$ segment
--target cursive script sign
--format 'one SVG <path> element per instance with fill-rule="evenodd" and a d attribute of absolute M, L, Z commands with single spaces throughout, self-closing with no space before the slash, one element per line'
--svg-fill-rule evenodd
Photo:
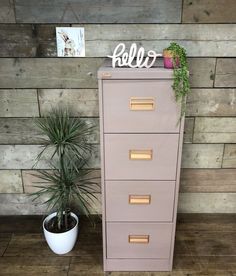
<path fill-rule="evenodd" d="M 149 68 L 153 66 L 155 62 L 157 57 L 161 57 L 162 55 L 163 54 L 159 54 L 152 50 L 147 51 L 147 56 L 145 56 L 145 49 L 141 46 L 138 50 L 137 44 L 133 43 L 130 48 L 128 53 L 126 50 L 126 47 L 124 43 L 119 43 L 114 50 L 113 55 L 108 55 L 109 58 L 112 58 L 112 67 L 115 68 L 116 66 L 120 67 L 127 66 L 133 68 L 143 68 L 141 67 Z"/>

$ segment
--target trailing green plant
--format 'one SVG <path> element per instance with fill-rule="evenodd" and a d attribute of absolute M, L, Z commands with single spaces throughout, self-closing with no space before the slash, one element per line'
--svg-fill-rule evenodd
<path fill-rule="evenodd" d="M 174 76 L 174 81 L 172 86 L 175 93 L 175 95 L 176 101 L 180 101 L 181 103 L 181 114 L 180 119 L 182 118 L 185 113 L 186 109 L 186 97 L 190 91 L 189 74 L 187 59 L 186 50 L 178 44 L 174 42 L 172 42 L 168 48 L 165 49 L 171 52 L 173 56 Z"/>
<path fill-rule="evenodd" d="M 70 118 L 68 110 L 57 109 L 53 109 L 47 117 L 36 119 L 36 124 L 44 136 L 43 141 L 44 144 L 41 152 L 37 157 L 36 164 L 45 158 L 46 153 L 50 156 L 49 163 L 51 167 L 51 171 L 45 170 L 41 170 L 36 176 L 48 183 L 44 185 L 36 186 L 39 190 L 32 194 L 35 200 L 39 197 L 46 195 L 49 198 L 43 202 L 51 210 L 56 210 L 57 214 L 57 226 L 59 230 L 63 228 L 68 229 L 68 221 L 72 204 L 74 201 L 79 207 L 80 212 L 88 216 L 93 208 L 94 202 L 98 198 L 93 194 L 99 191 L 98 183 L 94 180 L 97 179 L 91 175 L 92 171 L 85 168 L 91 156 L 92 150 L 92 145 L 87 142 L 93 133 L 94 127 L 88 124 L 85 120 L 78 118 Z"/>

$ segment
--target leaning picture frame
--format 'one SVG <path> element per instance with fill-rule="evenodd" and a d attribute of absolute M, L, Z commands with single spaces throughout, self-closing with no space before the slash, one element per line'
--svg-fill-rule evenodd
<path fill-rule="evenodd" d="M 84 28 L 82 27 L 56 27 L 56 32 L 57 52 L 57 56 L 60 57 L 85 57 L 85 47 Z"/>

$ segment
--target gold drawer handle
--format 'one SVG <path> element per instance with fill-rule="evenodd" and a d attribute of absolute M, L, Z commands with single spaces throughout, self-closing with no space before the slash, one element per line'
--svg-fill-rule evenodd
<path fill-rule="evenodd" d="M 152 160 L 153 151 L 151 150 L 130 150 L 129 153 L 129 159 L 132 160 Z"/>
<path fill-rule="evenodd" d="M 147 205 L 151 203 L 151 195 L 129 195 L 129 204 L 136 204 L 143 205 L 141 204 Z"/>
<path fill-rule="evenodd" d="M 144 244 L 148 244 L 149 242 L 149 235 L 129 235 L 128 241 L 130 242 L 128 243 L 135 243 Z"/>
<path fill-rule="evenodd" d="M 135 111 L 150 111 L 154 110 L 155 106 L 154 98 L 142 98 L 132 97 L 130 100 L 130 110 Z"/>

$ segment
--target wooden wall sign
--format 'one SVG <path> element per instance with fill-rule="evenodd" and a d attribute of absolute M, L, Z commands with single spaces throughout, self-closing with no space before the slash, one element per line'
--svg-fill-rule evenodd
<path fill-rule="evenodd" d="M 136 43 L 132 44 L 128 52 L 126 51 L 126 47 L 124 43 L 119 43 L 116 47 L 113 52 L 113 55 L 108 55 L 108 57 L 112 59 L 112 67 L 115 68 L 117 64 L 117 67 L 127 67 L 127 66 L 131 68 L 144 68 L 142 67 L 148 68 L 152 67 L 155 63 L 157 57 L 162 57 L 162 54 L 158 54 L 153 50 L 149 50 L 145 56 L 145 51 L 144 47 L 140 47 L 139 50 Z"/>

